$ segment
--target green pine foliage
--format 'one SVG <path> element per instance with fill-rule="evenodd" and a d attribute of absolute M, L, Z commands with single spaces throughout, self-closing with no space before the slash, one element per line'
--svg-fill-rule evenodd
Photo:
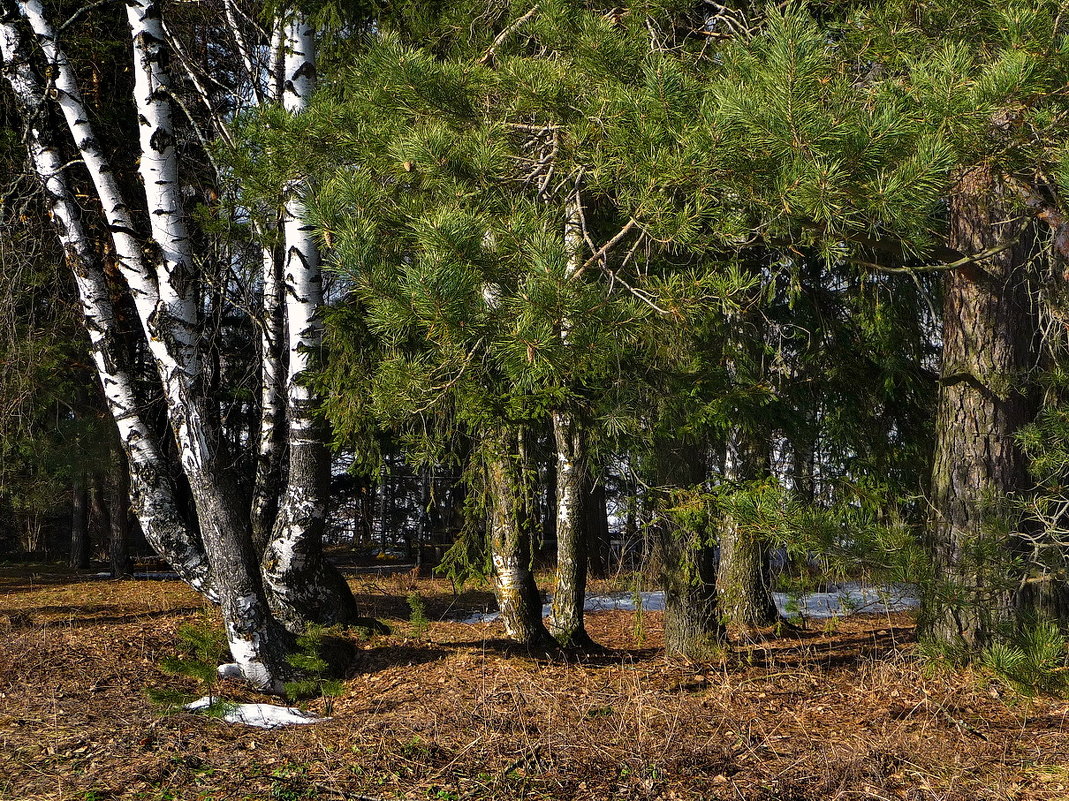
<path fill-rule="evenodd" d="M 328 717 L 333 711 L 334 699 L 344 693 L 344 684 L 340 681 L 330 677 L 330 665 L 323 655 L 325 627 L 318 625 L 310 625 L 297 637 L 296 650 L 288 656 L 287 660 L 298 677 L 285 683 L 284 688 L 287 698 L 298 700 L 320 697 L 325 699 L 325 713 Z"/>
<path fill-rule="evenodd" d="M 195 682 L 195 690 L 191 693 L 168 687 L 148 688 L 147 693 L 149 698 L 163 713 L 173 713 L 182 711 L 186 705 L 200 697 L 207 696 L 209 700 L 205 713 L 217 717 L 225 715 L 233 705 L 215 694 L 218 683 L 218 666 L 227 654 L 226 635 L 205 616 L 200 622 L 180 626 L 177 633 L 178 641 L 177 655 L 168 656 L 161 660 L 159 667 L 163 673 Z"/>
<path fill-rule="evenodd" d="M 993 643 L 984 650 L 980 661 L 997 679 L 1019 694 L 1027 698 L 1039 696 L 1063 696 L 1069 688 L 1069 642 L 1056 625 L 1047 623 L 1032 626 L 1018 633 L 1011 641 Z"/>

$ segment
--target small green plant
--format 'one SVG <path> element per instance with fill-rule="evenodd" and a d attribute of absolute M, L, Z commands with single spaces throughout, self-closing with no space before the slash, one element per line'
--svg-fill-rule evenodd
<path fill-rule="evenodd" d="M 168 688 L 149 688 L 147 693 L 151 701 L 167 713 L 182 711 L 187 705 L 199 697 L 207 696 L 209 704 L 202 710 L 207 714 L 220 717 L 232 709 L 233 705 L 217 696 L 218 666 L 226 652 L 226 641 L 223 632 L 214 626 L 206 616 L 200 623 L 183 625 L 178 629 L 179 649 L 180 655 L 167 657 L 161 661 L 160 668 L 164 673 L 195 680 L 198 684 L 197 693 L 191 694 Z"/>
<path fill-rule="evenodd" d="M 408 594 L 406 599 L 410 610 L 410 614 L 409 621 L 413 638 L 421 640 L 426 637 L 429 627 L 429 621 L 426 614 L 426 608 L 425 603 L 421 595 L 418 592 L 414 591 Z"/>
<path fill-rule="evenodd" d="M 323 626 L 311 625 L 297 639 L 297 651 L 287 657 L 287 661 L 298 672 L 298 677 L 283 686 L 288 698 L 297 700 L 323 696 L 326 716 L 333 714 L 334 699 L 344 693 L 343 683 L 328 676 L 329 664 L 323 656 L 323 641 L 325 630 Z"/>
<path fill-rule="evenodd" d="M 632 629 L 632 633 L 635 641 L 638 647 L 643 647 L 646 640 L 646 635 L 644 605 L 644 599 L 642 593 L 642 582 L 641 575 L 636 573 L 632 585 L 632 598 L 634 606 L 634 611 Z"/>
<path fill-rule="evenodd" d="M 1055 624 L 1045 623 L 1024 629 L 1013 641 L 994 643 L 982 652 L 981 663 L 1000 681 L 1022 696 L 1030 698 L 1042 695 L 1063 696 L 1069 689 L 1069 643 Z"/>

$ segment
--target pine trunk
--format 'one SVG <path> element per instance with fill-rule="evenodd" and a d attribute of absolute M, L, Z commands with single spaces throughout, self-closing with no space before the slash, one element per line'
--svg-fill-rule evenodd
<path fill-rule="evenodd" d="M 719 652 L 725 641 L 725 633 L 719 610 L 716 587 L 717 551 L 710 541 L 709 533 L 672 514 L 659 514 L 659 522 L 654 528 L 659 581 L 665 596 L 664 627 L 665 647 L 668 654 L 695 661 L 709 660 Z M 701 485 L 705 477 L 705 461 L 697 447 L 678 446 L 663 449 L 659 469 L 661 485 L 693 488 Z"/>
<path fill-rule="evenodd" d="M 752 531 L 740 525 L 738 520 L 729 512 L 721 516 L 719 534 L 720 552 L 716 582 L 721 616 L 727 627 L 744 631 L 771 626 L 778 620 L 778 614 L 772 592 L 770 570 L 770 554 L 767 544 Z M 736 426 L 730 433 L 725 462 L 724 481 L 735 484 L 758 479 L 768 475 L 768 445 Z"/>
<path fill-rule="evenodd" d="M 83 479 L 79 477 L 73 482 L 72 489 L 71 524 L 71 535 L 69 564 L 72 569 L 87 569 L 90 564 L 90 548 L 88 502 L 87 490 Z"/>
<path fill-rule="evenodd" d="M 532 544 L 524 502 L 521 450 L 518 446 L 519 432 L 500 432 L 489 437 L 484 445 L 487 475 L 485 484 L 489 497 L 489 540 L 492 568 L 492 580 L 506 634 L 516 642 L 536 650 L 549 650 L 557 645 L 542 622 L 542 601 L 531 570 Z"/>
<path fill-rule="evenodd" d="M 130 529 L 129 516 L 129 488 L 128 475 L 123 464 L 124 458 L 122 454 L 116 453 L 114 457 L 118 465 L 114 472 L 110 488 L 110 508 L 107 515 L 109 536 L 109 554 L 112 577 L 116 578 L 131 574 L 131 562 L 129 554 Z"/>
<path fill-rule="evenodd" d="M 1011 499 L 1031 486 L 1026 461 L 1014 438 L 1017 431 L 1034 417 L 1035 405 L 1028 373 L 1035 361 L 1036 330 L 1025 269 L 1034 239 L 1008 198 L 1000 180 L 983 168 L 975 168 L 962 177 L 950 206 L 950 247 L 965 254 L 980 253 L 1011 237 L 1020 237 L 1018 244 L 975 265 L 946 273 L 944 284 L 943 359 L 937 418 L 928 536 L 933 560 L 933 580 L 925 592 L 920 623 L 923 638 L 961 654 L 974 651 L 1015 625 L 1015 577 L 1008 572 L 1013 554 L 1012 532 L 1020 521 Z"/>

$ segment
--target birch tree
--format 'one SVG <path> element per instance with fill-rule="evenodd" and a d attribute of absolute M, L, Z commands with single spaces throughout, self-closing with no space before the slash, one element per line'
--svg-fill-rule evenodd
<path fill-rule="evenodd" d="M 39 1 L 5 0 L 3 24 L 10 51 L 4 58 L 9 83 L 19 97 L 27 126 L 44 117 L 44 92 L 25 53 L 22 25 L 31 29 L 51 70 L 60 108 L 103 211 L 111 244 L 157 369 L 183 473 L 191 488 L 197 514 L 195 529 L 182 519 L 161 449 L 139 417 L 131 380 L 114 352 L 98 367 L 127 454 L 134 508 L 151 543 L 195 587 L 220 603 L 233 657 L 250 683 L 266 689 L 279 689 L 290 639 L 280 621 L 297 630 L 308 620 L 348 620 L 356 613 L 350 590 L 336 571 L 321 558 L 323 491 L 328 469 L 322 431 L 313 424 L 313 400 L 303 385 L 321 330 L 316 317 L 321 300 L 317 259 L 299 196 L 304 189 L 295 182 L 280 205 L 286 208 L 287 271 L 290 348 L 289 415 L 290 465 L 288 485 L 262 571 L 250 532 L 250 506 L 223 460 L 222 433 L 207 384 L 200 339 L 204 325 L 199 274 L 184 203 L 177 151 L 179 135 L 172 117 L 171 50 L 160 3 L 150 0 L 126 4 L 132 47 L 134 83 L 133 105 L 140 126 L 138 167 L 145 190 L 150 248 L 143 248 L 131 210 L 141 205 L 126 200 L 96 133 L 69 61 Z M 294 16 L 286 14 L 288 79 L 287 108 L 297 114 L 311 92 L 314 69 L 311 28 Z M 269 321 L 265 326 L 264 416 L 276 421 L 279 335 L 275 264 L 265 248 L 263 282 Z M 104 337 L 117 335 L 102 273 L 90 273 L 83 258 L 71 258 L 86 304 L 86 327 Z M 57 206 L 53 217 L 66 247 L 91 252 L 88 239 L 65 222 L 71 213 Z M 64 174 L 34 154 L 35 169 L 49 196 L 64 196 L 56 187 Z M 247 71 L 252 72 L 247 42 L 233 31 Z M 261 439 L 276 439 L 269 425 L 262 425 Z M 47 131 L 49 141 L 58 141 L 57 131 Z"/>

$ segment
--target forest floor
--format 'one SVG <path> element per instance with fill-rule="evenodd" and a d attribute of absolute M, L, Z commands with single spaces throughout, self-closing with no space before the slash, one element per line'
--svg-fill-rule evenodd
<path fill-rule="evenodd" d="M 192 682 L 161 673 L 160 659 L 175 652 L 177 628 L 202 617 L 202 604 L 177 581 L 109 581 L 38 565 L 0 568 L 0 799 L 286 800 L 367 799 L 727 799 L 797 801 L 844 799 L 1069 799 L 1069 704 L 1064 700 L 1023 701 L 976 673 L 941 672 L 916 656 L 911 615 L 854 616 L 765 641 L 735 644 L 716 664 L 688 665 L 663 656 L 660 612 L 614 611 L 588 614 L 588 630 L 609 650 L 594 657 L 534 657 L 506 643 L 498 622 L 474 625 L 438 621 L 493 604 L 485 589 L 454 595 L 448 583 L 403 575 L 351 577 L 365 612 L 387 620 L 394 632 L 359 641 L 331 721 L 274 730 L 250 728 L 188 713 L 162 716 L 145 700 L 146 687 L 194 688 Z M 405 597 L 416 590 L 425 600 L 430 627 L 412 626 Z M 265 701 L 231 684 L 222 691 L 237 701 Z M 324 701 L 308 704 L 321 713 Z"/>

